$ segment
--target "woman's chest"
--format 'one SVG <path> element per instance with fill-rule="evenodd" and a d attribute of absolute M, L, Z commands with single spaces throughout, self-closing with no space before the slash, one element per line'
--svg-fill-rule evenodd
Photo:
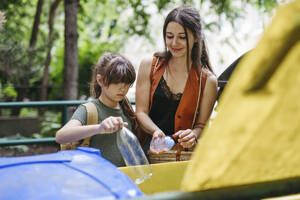
<path fill-rule="evenodd" d="M 164 77 L 165 80 L 167 85 L 172 93 L 174 94 L 183 93 L 184 91 L 187 79 L 187 75 L 180 75 L 182 74 L 170 76 L 165 74 Z"/>

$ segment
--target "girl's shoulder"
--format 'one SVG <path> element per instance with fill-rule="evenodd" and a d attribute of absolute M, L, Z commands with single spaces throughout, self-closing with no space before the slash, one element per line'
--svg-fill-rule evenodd
<path fill-rule="evenodd" d="M 88 111 L 91 112 L 97 112 L 98 114 L 102 112 L 103 112 L 103 106 L 101 102 L 100 103 L 99 99 L 93 99 L 91 100 L 87 103 L 80 105 L 83 107 L 84 107 L 85 112 L 87 113 Z"/>
<path fill-rule="evenodd" d="M 88 102 L 95 104 L 95 106 L 99 106 L 100 104 L 99 100 L 97 99 L 93 99 Z"/>
<path fill-rule="evenodd" d="M 97 110 L 98 110 L 98 109 L 100 106 L 99 100 L 97 99 L 93 99 L 87 102 L 88 103 L 81 104 L 81 107 L 84 107 L 85 112 L 89 111 L 87 110 L 92 110 L 93 105 L 92 107 L 93 104 Z"/>

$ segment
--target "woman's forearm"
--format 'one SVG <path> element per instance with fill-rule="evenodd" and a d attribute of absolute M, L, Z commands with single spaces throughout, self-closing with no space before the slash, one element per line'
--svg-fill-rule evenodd
<path fill-rule="evenodd" d="M 204 128 L 200 128 L 198 127 L 191 130 L 195 133 L 196 136 L 196 140 L 197 139 L 201 136 L 203 129 Z"/>
<path fill-rule="evenodd" d="M 142 112 L 137 112 L 139 113 L 136 113 L 139 124 L 144 131 L 152 135 L 155 131 L 160 130 L 160 129 L 151 119 L 146 113 Z"/>

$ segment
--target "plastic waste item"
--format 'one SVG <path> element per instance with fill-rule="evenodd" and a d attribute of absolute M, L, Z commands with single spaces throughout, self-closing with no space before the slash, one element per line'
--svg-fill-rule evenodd
<path fill-rule="evenodd" d="M 137 186 L 129 177 L 110 162 L 101 156 L 99 149 L 87 147 L 78 147 L 77 150 L 60 151 L 55 153 L 31 156 L 9 157 L 4 157 L 0 158 L 0 200 L 17 199 L 27 200 L 36 199 L 50 200 L 89 199 L 126 199 L 144 196 Z"/>
<path fill-rule="evenodd" d="M 152 170 L 147 158 L 142 148 L 141 147 L 139 142 L 135 135 L 128 129 L 124 126 L 117 134 L 117 145 L 125 162 L 126 166 L 130 166 L 130 170 L 131 176 L 130 176 L 136 184 L 139 184 L 150 178 L 152 175 Z"/>
<path fill-rule="evenodd" d="M 150 148 L 155 151 L 157 152 L 168 151 L 172 148 L 175 144 L 174 140 L 169 136 L 163 136 L 165 137 L 160 137 L 153 139 L 152 140 L 150 144 Z"/>

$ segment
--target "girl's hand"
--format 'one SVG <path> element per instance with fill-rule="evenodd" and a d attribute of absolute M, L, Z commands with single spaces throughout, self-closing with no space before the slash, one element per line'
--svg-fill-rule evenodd
<path fill-rule="evenodd" d="M 178 142 L 182 147 L 186 148 L 190 148 L 196 145 L 197 141 L 197 135 L 194 131 L 190 129 L 185 129 L 187 130 L 181 130 L 177 132 L 173 135 L 174 138 L 178 138 Z"/>
<path fill-rule="evenodd" d="M 111 133 L 115 132 L 119 130 L 124 126 L 128 126 L 128 123 L 123 121 L 121 117 L 113 117 L 111 116 L 102 121 L 99 126 L 99 131 L 101 134 L 106 133 Z"/>

